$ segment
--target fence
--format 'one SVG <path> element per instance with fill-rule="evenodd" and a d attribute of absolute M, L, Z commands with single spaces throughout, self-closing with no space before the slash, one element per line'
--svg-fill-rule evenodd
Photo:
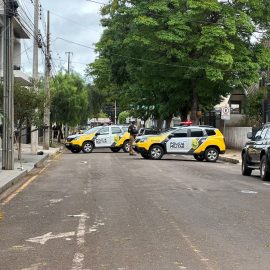
<path fill-rule="evenodd" d="M 225 130 L 225 132 L 223 132 L 224 135 L 227 148 L 239 149 L 243 149 L 242 148 L 248 140 L 247 137 L 247 133 L 253 130 L 252 129 L 251 127 L 226 127 Z"/>

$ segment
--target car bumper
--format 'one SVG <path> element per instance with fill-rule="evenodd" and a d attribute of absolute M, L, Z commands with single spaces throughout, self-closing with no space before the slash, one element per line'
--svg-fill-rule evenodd
<path fill-rule="evenodd" d="M 136 152 L 141 154 L 142 153 L 147 153 L 148 152 L 145 148 L 136 146 L 135 145 L 134 149 Z"/>
<path fill-rule="evenodd" d="M 77 150 L 81 150 L 82 149 L 79 145 L 75 145 L 70 143 L 65 143 L 66 148 L 69 150 L 73 150 L 73 149 Z"/>

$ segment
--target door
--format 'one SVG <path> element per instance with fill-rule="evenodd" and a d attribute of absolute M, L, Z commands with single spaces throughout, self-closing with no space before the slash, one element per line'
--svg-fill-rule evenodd
<path fill-rule="evenodd" d="M 100 129 L 97 136 L 95 140 L 95 147 L 99 148 L 100 147 L 109 147 L 112 143 L 112 141 L 110 131 L 110 127 L 104 127 Z"/>
<path fill-rule="evenodd" d="M 267 132 L 268 128 L 269 127 L 265 127 L 260 131 L 262 132 L 258 131 L 255 138 L 254 144 L 250 146 L 248 152 L 249 150 L 249 156 L 252 162 L 257 163 L 261 162 L 260 161 L 260 154 L 262 149 L 264 148 L 265 144 L 265 136 Z"/>
<path fill-rule="evenodd" d="M 168 139 L 169 139 L 166 144 L 166 149 L 168 153 L 187 153 L 191 147 L 191 141 L 188 137 L 187 129 L 185 128 L 181 129 L 179 129 L 169 135 Z"/>
<path fill-rule="evenodd" d="M 112 144 L 111 145 L 113 146 L 118 143 L 119 139 L 120 141 L 120 136 L 124 133 L 123 130 L 119 127 L 111 127 L 111 140 Z"/>
<path fill-rule="evenodd" d="M 190 137 L 191 143 L 191 147 L 189 151 L 189 154 L 193 154 L 196 149 L 206 140 L 206 133 L 204 133 L 203 129 L 199 128 L 190 128 L 188 133 L 188 137 Z"/>

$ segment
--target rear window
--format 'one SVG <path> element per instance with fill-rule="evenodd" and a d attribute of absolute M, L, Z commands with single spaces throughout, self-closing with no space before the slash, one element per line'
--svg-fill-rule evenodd
<path fill-rule="evenodd" d="M 216 135 L 215 130 L 211 129 L 207 129 L 205 130 L 208 136 L 212 136 Z"/>

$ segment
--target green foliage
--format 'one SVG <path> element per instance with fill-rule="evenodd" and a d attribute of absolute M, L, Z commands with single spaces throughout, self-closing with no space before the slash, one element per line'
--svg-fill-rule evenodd
<path fill-rule="evenodd" d="M 44 101 L 45 101 L 44 97 L 44 93 L 41 91 L 36 91 L 31 87 L 24 86 L 17 83 L 15 83 L 14 88 L 14 120 L 15 126 L 21 130 L 23 128 L 27 125 L 32 125 L 38 127 L 43 127 L 43 117 Z M 1 91 L 0 96 L 0 102 L 2 108 L 3 106 L 3 85 L 1 85 L 0 90 Z"/>
<path fill-rule="evenodd" d="M 84 81 L 79 75 L 75 74 L 66 74 L 58 73 L 53 79 L 51 86 L 51 121 L 56 122 L 62 124 L 67 124 L 70 126 L 75 126 L 79 124 L 85 124 L 86 121 L 89 115 L 88 109 L 88 94 L 86 86 Z"/>
<path fill-rule="evenodd" d="M 126 120 L 129 116 L 130 118 L 130 113 L 127 111 L 123 111 L 119 114 L 118 119 L 120 124 L 125 124 L 126 122 Z"/>
<path fill-rule="evenodd" d="M 261 68 L 266 68 L 270 66 L 269 57 L 270 51 L 259 44 L 251 41 L 257 30 L 262 31 L 269 29 L 270 17 L 270 6 L 266 0 L 227 1 L 211 0 L 158 0 L 148 1 L 144 0 L 122 1 L 116 0 L 102 9 L 102 24 L 106 28 L 101 39 L 96 46 L 99 56 L 94 63 L 90 65 L 87 72 L 93 79 L 96 87 L 101 94 L 109 101 L 115 100 L 134 115 L 144 118 L 151 116 L 157 118 L 170 119 L 172 115 L 190 111 L 192 112 L 193 121 L 197 121 L 196 111 L 201 107 L 211 107 L 219 102 L 221 96 L 225 96 L 236 88 L 248 87 L 254 83 L 258 82 Z"/>
<path fill-rule="evenodd" d="M 90 118 L 98 118 L 100 113 L 101 112 L 104 99 L 105 99 L 103 94 L 99 91 L 98 91 L 96 87 L 91 85 L 89 85 L 87 86 L 88 92 L 88 101 L 89 99 L 88 109 Z M 107 117 L 106 115 L 105 117 Z"/>
<path fill-rule="evenodd" d="M 248 125 L 255 126 L 261 126 L 263 122 L 263 109 L 262 111 L 263 106 L 262 105 L 267 95 L 267 88 L 260 88 L 259 90 L 252 93 L 247 96 L 246 105 L 246 112 L 248 123 Z"/>

